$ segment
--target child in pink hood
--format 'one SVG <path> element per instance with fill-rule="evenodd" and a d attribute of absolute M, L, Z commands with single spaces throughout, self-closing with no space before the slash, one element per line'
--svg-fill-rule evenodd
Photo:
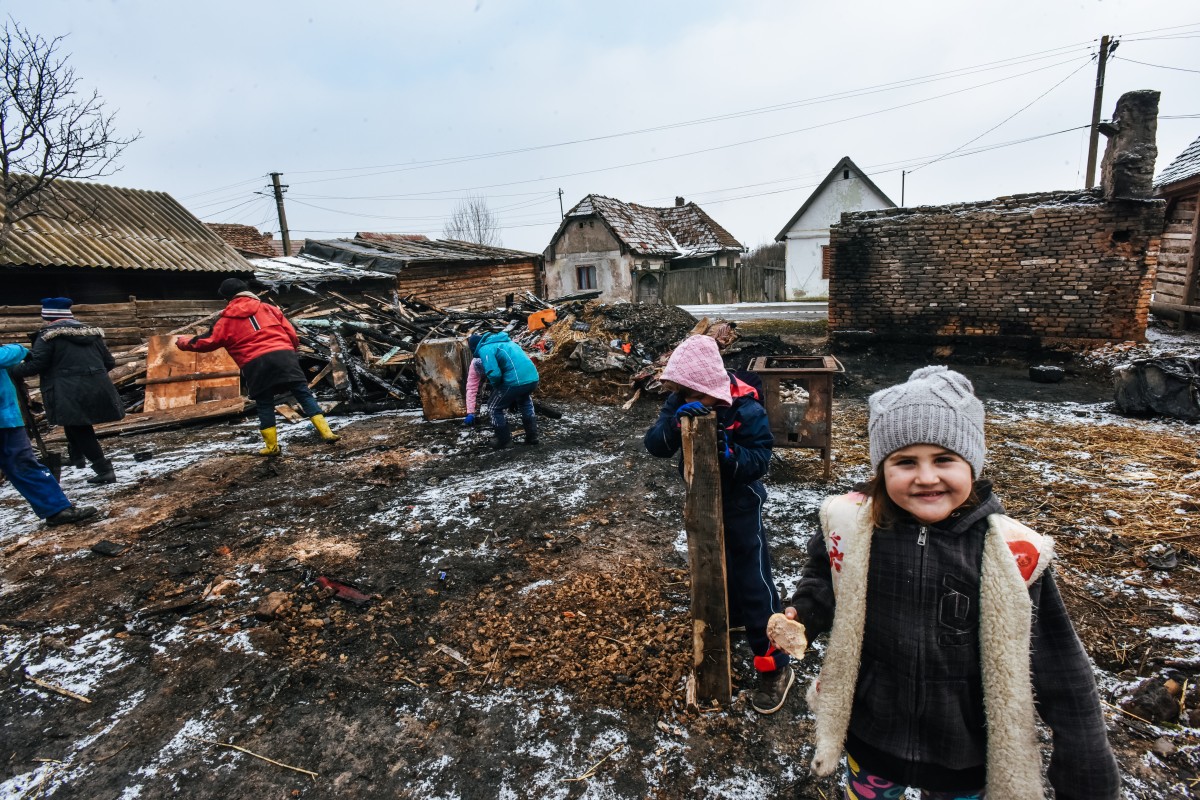
<path fill-rule="evenodd" d="M 683 341 L 672 354 L 662 376 L 662 384 L 671 390 L 656 422 L 645 435 L 644 444 L 652 456 L 671 457 L 681 449 L 680 418 L 717 414 L 718 440 L 730 618 L 732 627 L 743 625 L 754 656 L 757 680 L 750 704 L 758 713 L 772 714 L 782 706 L 795 679 L 787 654 L 772 645 L 765 631 L 770 614 L 781 611 L 781 603 L 772 575 L 769 548 L 760 513 L 768 495 L 760 480 L 767 474 L 774 441 L 757 388 L 727 371 L 714 338 L 697 334 Z"/>

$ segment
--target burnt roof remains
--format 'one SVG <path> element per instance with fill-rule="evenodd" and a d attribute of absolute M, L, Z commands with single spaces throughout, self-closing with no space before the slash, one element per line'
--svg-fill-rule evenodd
<path fill-rule="evenodd" d="M 683 203 L 681 199 L 672 207 L 653 207 L 630 203 L 590 193 L 567 213 L 551 241 L 556 240 L 569 223 L 582 217 L 597 215 L 618 239 L 637 254 L 665 256 L 669 258 L 687 258 L 710 255 L 726 251 L 743 251 L 743 245 L 693 202 Z"/>
<path fill-rule="evenodd" d="M 1196 138 L 1183 152 L 1172 161 L 1154 181 L 1155 187 L 1161 191 L 1170 186 L 1200 176 L 1200 137 Z"/>
<path fill-rule="evenodd" d="M 527 262 L 541 258 L 540 254 L 456 240 L 430 240 L 423 236 L 361 233 L 354 238 L 322 241 L 306 240 L 301 253 L 338 264 L 347 264 L 367 269 L 395 273 L 411 265 L 428 264 L 497 264 Z"/>

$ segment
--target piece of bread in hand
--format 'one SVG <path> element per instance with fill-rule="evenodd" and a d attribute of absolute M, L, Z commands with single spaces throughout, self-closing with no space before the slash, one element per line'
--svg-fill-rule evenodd
<path fill-rule="evenodd" d="M 768 619 L 767 632 L 770 640 L 779 648 L 790 655 L 797 657 L 802 657 L 807 647 L 806 629 L 802 623 L 788 618 L 783 613 L 775 613 Z"/>

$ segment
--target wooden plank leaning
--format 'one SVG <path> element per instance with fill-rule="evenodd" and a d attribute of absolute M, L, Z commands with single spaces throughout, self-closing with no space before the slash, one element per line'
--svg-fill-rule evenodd
<path fill-rule="evenodd" d="M 684 516 L 689 558 L 693 625 L 693 663 L 699 703 L 706 705 L 713 703 L 728 707 L 732 697 L 729 626 L 720 470 L 717 455 L 717 433 L 715 415 L 703 417 L 685 417 L 681 424 L 686 494 Z"/>

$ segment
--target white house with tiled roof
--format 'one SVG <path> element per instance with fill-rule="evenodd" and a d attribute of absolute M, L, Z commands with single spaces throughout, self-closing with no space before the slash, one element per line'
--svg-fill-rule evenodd
<path fill-rule="evenodd" d="M 1166 224 L 1158 258 L 1158 270 L 1151 308 L 1156 315 L 1174 318 L 1187 328 L 1190 324 L 1200 327 L 1200 137 L 1198 137 L 1155 179 L 1156 194 L 1167 200 Z"/>
<path fill-rule="evenodd" d="M 788 297 L 828 296 L 828 250 L 831 226 L 839 222 L 843 212 L 879 210 L 896 206 L 849 157 L 843 157 L 785 225 L 776 237 L 776 242 L 786 242 L 786 286 Z"/>
<path fill-rule="evenodd" d="M 567 212 L 545 252 L 545 291 L 550 298 L 585 291 L 599 291 L 602 300 L 612 301 L 660 302 L 665 273 L 698 268 L 726 268 L 731 270 L 740 265 L 744 247 L 696 204 L 677 198 L 673 207 L 648 207 L 591 193 Z"/>

